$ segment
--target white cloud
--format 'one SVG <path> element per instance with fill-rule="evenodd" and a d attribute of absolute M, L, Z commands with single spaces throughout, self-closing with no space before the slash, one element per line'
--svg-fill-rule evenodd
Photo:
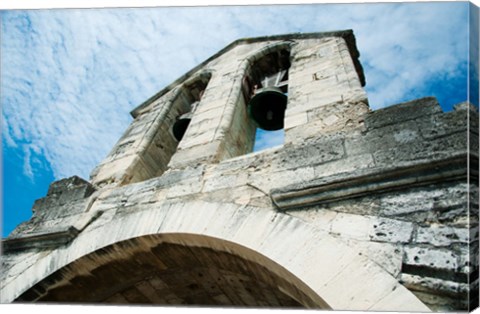
<path fill-rule="evenodd" d="M 467 13 L 465 3 L 428 3 L 406 5 L 394 4 L 320 5 L 290 6 L 218 7 L 119 9 L 10 11 L 2 13 L 1 73 L 2 77 L 2 113 L 5 122 L 2 129 L 7 145 L 25 145 L 26 159 L 29 163 L 31 152 L 44 155 L 54 172 L 56 179 L 76 174 L 88 178 L 89 172 L 106 155 L 130 122 L 129 111 L 202 61 L 238 38 L 297 32 L 316 32 L 353 28 L 367 77 L 367 88 L 372 107 L 377 108 L 411 98 L 412 90 L 421 91 L 423 87 L 438 76 L 455 76 L 461 63 L 466 61 L 466 23 L 463 19 Z M 26 165 L 25 174 L 34 173 Z"/>
<path fill-rule="evenodd" d="M 285 131 L 282 129 L 275 131 L 266 131 L 257 128 L 256 139 L 254 145 L 254 151 L 258 151 L 276 146 L 284 144 Z"/>
<path fill-rule="evenodd" d="M 7 123 L 7 121 L 2 112 L 2 136 L 8 146 L 16 148 L 18 146 L 10 134 L 10 129 Z"/>
<path fill-rule="evenodd" d="M 34 176 L 31 163 L 31 152 L 29 148 L 25 146 L 24 147 L 24 155 L 25 155 L 23 167 L 23 171 L 25 176 L 32 180 L 34 179 Z"/>

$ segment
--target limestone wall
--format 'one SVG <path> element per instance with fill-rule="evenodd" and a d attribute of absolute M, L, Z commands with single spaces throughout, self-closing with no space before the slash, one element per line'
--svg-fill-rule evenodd
<path fill-rule="evenodd" d="M 478 228 L 478 111 L 467 103 L 459 104 L 453 111 L 444 113 L 435 99 L 428 97 L 371 112 L 363 87 L 364 80 L 353 39 L 350 32 L 337 32 L 311 37 L 296 36 L 242 41 L 203 63 L 184 78 L 160 92 L 133 112 L 135 119 L 109 155 L 92 173 L 91 183 L 74 177 L 54 184 L 46 197 L 36 203 L 34 217 L 20 226 L 4 242 L 1 279 L 7 295 L 16 297 L 41 280 L 84 254 L 95 252 L 100 244 L 109 245 L 140 235 L 165 232 L 171 228 L 227 237 L 263 254 L 270 254 L 272 260 L 296 270 L 333 309 L 402 309 L 401 300 L 417 300 L 402 290 L 405 286 L 434 311 L 465 310 L 478 303 Z M 288 101 L 285 119 L 286 138 L 283 145 L 258 152 L 251 152 L 255 127 L 247 116 L 241 85 L 251 63 L 272 51 L 289 48 L 291 64 L 289 70 Z M 183 139 L 179 142 L 172 137 L 171 125 L 184 108 L 181 101 L 190 85 L 199 80 L 207 87 Z M 316 270 L 312 264 L 335 247 L 341 247 L 345 256 L 351 257 L 345 265 L 352 273 L 337 269 L 340 279 L 322 282 L 321 269 Z M 362 296 L 363 284 L 368 285 L 369 275 L 373 282 L 385 281 L 394 291 L 399 283 L 404 286 L 395 293 L 398 298 L 374 288 L 376 295 Z M 298 263 L 312 266 L 307 270 L 301 270 L 277 249 L 288 243 L 305 259 Z M 339 292 L 342 286 L 351 286 L 352 298 L 362 295 L 353 302 Z M 92 243 L 91 238 L 107 230 L 108 235 L 98 243 Z M 301 236 L 291 238 L 275 228 L 285 228 Z M 266 241 L 280 234 L 284 237 L 268 244 L 254 240 Z M 352 283 L 353 274 L 358 272 L 362 285 Z M 297 239 L 299 246 L 322 250 L 305 252 L 296 247 Z M 417 310 L 425 309 L 422 304 L 411 301 Z M 21 277 L 30 270 L 36 279 Z M 330 255 L 329 265 L 335 265 L 335 255 Z M 331 283 L 332 291 L 320 288 Z M 320 239 L 324 239 L 329 245 L 321 247 Z M 243 238 L 238 238 L 237 230 L 243 230 Z M 202 208 L 196 215 L 195 206 Z"/>

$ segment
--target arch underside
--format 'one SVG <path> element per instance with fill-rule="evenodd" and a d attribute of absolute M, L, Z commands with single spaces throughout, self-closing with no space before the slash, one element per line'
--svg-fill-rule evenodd
<path fill-rule="evenodd" d="M 296 307 L 351 310 L 429 311 L 429 309 L 387 272 L 352 247 L 295 217 L 260 208 L 230 204 L 195 201 L 156 206 L 143 211 L 132 211 L 106 223 L 100 218 L 85 229 L 69 244 L 40 257 L 32 267 L 27 268 L 1 289 L 3 302 L 43 302 L 90 303 L 109 302 L 113 303 L 211 305 L 246 307 Z"/>
<path fill-rule="evenodd" d="M 17 298 L 15 302 L 25 302 L 86 303 L 184 305 L 239 307 L 329 308 L 324 304 L 319 304 L 300 291 L 294 284 L 279 276 L 259 263 L 237 255 L 233 252 L 221 251 L 206 247 L 192 246 L 172 242 L 184 242 L 193 237 L 197 238 L 202 236 L 184 235 L 172 235 L 166 236 L 156 235 L 142 237 L 120 242 L 98 250 L 73 262 L 44 279 Z"/>

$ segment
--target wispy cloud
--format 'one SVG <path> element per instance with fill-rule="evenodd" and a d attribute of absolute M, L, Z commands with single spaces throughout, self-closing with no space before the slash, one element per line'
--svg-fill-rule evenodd
<path fill-rule="evenodd" d="M 259 151 L 268 148 L 280 145 L 282 145 L 284 142 L 285 133 L 283 129 L 275 131 L 265 131 L 261 129 L 257 129 L 255 142 L 254 145 L 254 151 Z"/>
<path fill-rule="evenodd" d="M 409 4 L 298 5 L 241 7 L 214 7 L 66 10 L 2 11 L 1 67 L 3 134 L 7 146 L 19 145 L 23 147 L 26 162 L 32 167 L 31 154 L 44 155 L 58 179 L 76 174 L 88 178 L 90 170 L 105 156 L 127 126 L 130 120 L 128 112 L 163 87 L 234 40 L 245 37 L 297 32 L 315 32 L 339 29 L 354 29 L 366 74 L 370 103 L 373 109 L 421 96 L 431 83 L 439 77 L 446 79 L 462 78 L 467 61 L 467 32 L 466 27 L 467 3 L 415 3 Z M 25 174 L 35 174 L 35 169 L 25 165 Z"/>
<path fill-rule="evenodd" d="M 33 174 L 31 162 L 31 151 L 26 147 L 24 147 L 24 154 L 25 154 L 23 167 L 23 171 L 25 175 L 26 176 L 31 180 L 33 180 Z"/>

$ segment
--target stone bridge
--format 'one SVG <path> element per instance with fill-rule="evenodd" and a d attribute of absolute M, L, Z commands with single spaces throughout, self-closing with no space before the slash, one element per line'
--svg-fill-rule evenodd
<path fill-rule="evenodd" d="M 89 181 L 74 177 L 53 182 L 46 196 L 35 202 L 32 219 L 18 226 L 3 242 L 0 302 L 44 302 L 275 307 L 386 311 L 433 311 L 468 310 L 478 304 L 478 110 L 468 103 L 458 104 L 452 112 L 443 112 L 436 99 L 428 97 L 374 111 L 370 110 L 363 86 L 365 82 L 352 31 L 298 34 L 237 40 L 152 97 L 133 111 L 134 121 L 107 157 L 93 172 Z M 252 153 L 256 127 L 249 117 L 247 107 L 254 86 L 283 71 L 288 71 L 288 79 L 278 86 L 288 85 L 288 102 L 284 120 L 285 144 Z M 180 140 L 170 130 L 189 109 L 194 114 Z"/>

